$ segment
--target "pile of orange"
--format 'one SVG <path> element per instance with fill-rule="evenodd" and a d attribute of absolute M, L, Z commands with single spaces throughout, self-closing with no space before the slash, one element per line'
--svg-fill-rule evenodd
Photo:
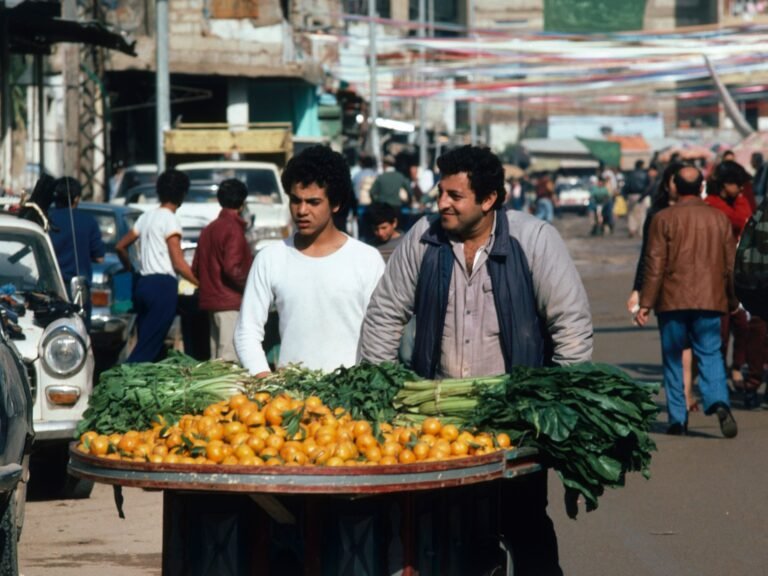
<path fill-rule="evenodd" d="M 426 418 L 419 427 L 396 427 L 388 423 L 382 423 L 375 427 L 365 420 L 354 420 L 343 408 L 329 409 L 317 396 L 300 400 L 284 395 L 273 397 L 263 392 L 252 399 L 240 394 L 207 407 L 201 415 L 185 415 L 175 425 L 167 425 L 160 419 L 150 430 L 104 435 L 89 430 L 81 436 L 77 450 L 104 458 L 137 462 L 230 465 L 346 466 L 355 465 L 389 465 L 436 461 L 483 454 L 510 447 L 510 438 L 507 434 L 472 433 L 458 429 L 454 424 L 442 424 L 438 418 Z"/>

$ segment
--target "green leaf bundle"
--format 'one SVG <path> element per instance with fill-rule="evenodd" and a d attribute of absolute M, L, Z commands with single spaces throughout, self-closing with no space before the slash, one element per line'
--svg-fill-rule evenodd
<path fill-rule="evenodd" d="M 206 406 L 227 398 L 245 388 L 243 383 L 248 377 L 247 371 L 239 366 L 219 360 L 200 362 L 184 354 L 173 352 L 163 361 L 152 363 L 121 364 L 103 373 L 89 400 L 89 404 L 77 429 L 77 436 L 88 430 L 94 430 L 100 434 L 123 433 L 131 429 L 140 430 L 149 429 L 160 415 L 166 423 L 174 423 L 184 414 L 201 412 Z"/>

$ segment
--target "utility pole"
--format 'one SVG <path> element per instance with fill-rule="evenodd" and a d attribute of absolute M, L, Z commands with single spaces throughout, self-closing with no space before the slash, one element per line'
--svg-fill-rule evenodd
<path fill-rule="evenodd" d="M 3 194 L 3 186 L 10 186 L 12 149 L 11 135 L 12 113 L 10 82 L 10 57 L 8 45 L 9 40 L 1 40 L 0 45 L 0 151 L 0 194 Z M 0 6 L 0 38 L 7 39 L 9 30 L 4 1 Z"/>
<path fill-rule="evenodd" d="M 379 136 L 377 124 L 378 116 L 377 89 L 377 59 L 376 36 L 376 24 L 377 14 L 375 0 L 368 0 L 369 30 L 369 74 L 370 94 L 369 137 L 369 145 L 370 151 L 376 162 L 377 169 L 381 167 L 381 154 Z"/>
<path fill-rule="evenodd" d="M 164 132 L 170 129 L 170 84 L 169 61 L 169 42 L 168 33 L 169 25 L 169 0 L 157 0 L 156 5 L 156 127 L 157 146 L 156 161 L 159 173 L 165 170 L 164 141 Z"/>
<path fill-rule="evenodd" d="M 470 136 L 470 142 L 474 147 L 477 143 L 477 107 L 473 96 L 469 103 Z M 475 7 L 474 0 L 468 0 L 468 25 L 469 31 L 474 41 L 476 42 L 475 27 Z M 474 73 L 470 77 L 471 82 L 475 80 Z M 475 65 L 478 63 L 475 60 Z"/>
<path fill-rule="evenodd" d="M 79 179 L 80 175 L 80 51 L 79 45 L 72 43 L 64 43 L 63 48 L 64 71 L 63 69 L 64 96 L 63 175 Z M 77 21 L 78 17 L 78 11 L 77 0 L 63 0 L 62 5 L 62 20 Z"/>
<path fill-rule="evenodd" d="M 428 169 L 428 147 L 426 127 L 426 99 L 421 96 L 418 100 L 419 126 L 419 166 L 422 171 Z M 425 37 L 426 23 L 426 0 L 419 0 L 418 9 L 419 24 L 420 36 Z M 419 72 L 417 75 L 418 83 L 423 86 L 426 80 L 423 70 L 426 52 L 423 44 L 419 51 L 420 55 Z"/>

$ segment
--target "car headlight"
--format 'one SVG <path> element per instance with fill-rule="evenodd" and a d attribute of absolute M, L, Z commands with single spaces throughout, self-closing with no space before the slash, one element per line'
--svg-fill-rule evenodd
<path fill-rule="evenodd" d="M 62 377 L 68 376 L 78 371 L 86 360 L 86 347 L 82 338 L 72 329 L 66 326 L 60 326 L 49 333 L 42 345 L 43 351 L 42 357 L 44 366 L 49 373 Z"/>
<path fill-rule="evenodd" d="M 254 227 L 252 234 L 254 241 L 288 238 L 291 234 L 291 228 L 290 224 L 285 226 L 263 227 Z"/>

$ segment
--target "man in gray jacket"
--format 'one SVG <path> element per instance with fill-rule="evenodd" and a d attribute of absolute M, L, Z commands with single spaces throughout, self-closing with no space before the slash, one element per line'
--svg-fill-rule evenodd
<path fill-rule="evenodd" d="M 581 279 L 558 232 L 549 224 L 520 212 L 503 210 L 504 172 L 500 160 L 486 148 L 463 146 L 437 159 L 441 175 L 438 200 L 439 218 L 424 218 L 415 224 L 392 255 L 387 268 L 371 299 L 363 325 L 360 347 L 362 359 L 374 362 L 395 361 L 405 325 L 415 316 L 416 332 L 410 366 L 423 377 L 436 378 L 474 377 L 504 373 L 516 365 L 539 366 L 550 363 L 563 365 L 591 361 L 593 333 L 589 305 Z M 514 549 L 515 575 L 561 575 L 554 529 L 546 512 L 547 500 L 546 472 L 519 479 L 504 492 L 503 531 Z"/>

